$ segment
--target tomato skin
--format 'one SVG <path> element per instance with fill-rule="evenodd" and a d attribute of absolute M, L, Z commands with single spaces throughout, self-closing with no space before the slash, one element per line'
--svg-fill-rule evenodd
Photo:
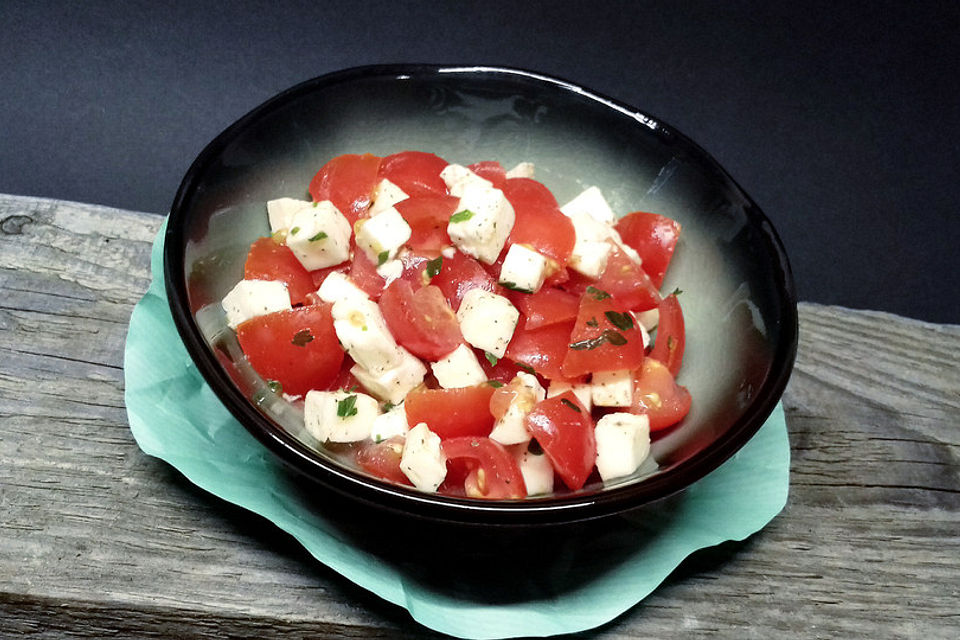
<path fill-rule="evenodd" d="M 503 383 L 505 385 L 511 382 L 515 378 L 516 374 L 524 370 L 507 357 L 500 358 L 495 364 L 491 364 L 482 352 L 475 350 L 477 356 L 483 370 L 489 381 L 495 381 Z"/>
<path fill-rule="evenodd" d="M 483 161 L 469 165 L 466 167 L 479 176 L 491 182 L 494 188 L 502 189 L 507 180 L 506 175 L 506 171 L 498 161 Z"/>
<path fill-rule="evenodd" d="M 413 151 L 405 151 L 384 157 L 379 165 L 379 178 L 389 180 L 395 184 L 410 197 L 447 195 L 447 188 L 439 173 L 450 163 L 432 153 Z"/>
<path fill-rule="evenodd" d="M 411 237 L 405 245 L 416 251 L 439 251 L 444 247 L 452 244 L 447 231 L 447 226 L 450 218 L 455 212 L 459 199 L 452 196 L 440 195 L 410 197 L 398 203 L 394 206 L 411 228 Z"/>
<path fill-rule="evenodd" d="M 293 395 L 301 395 L 312 389 L 325 389 L 339 374 L 344 355 L 336 336 L 331 313 L 332 304 L 323 303 L 259 316 L 237 326 L 237 336 L 244 353 L 253 367 L 263 378 L 280 382 L 284 392 Z"/>
<path fill-rule="evenodd" d="M 356 463 L 370 474 L 394 483 L 408 485 L 412 484 L 402 471 L 400 466 L 404 441 L 403 436 L 396 436 L 378 443 L 370 441 L 364 442 L 356 452 Z"/>
<path fill-rule="evenodd" d="M 444 258 L 440 271 L 430 282 L 440 288 L 449 303 L 454 310 L 458 309 L 464 295 L 473 288 L 481 288 L 485 290 L 503 295 L 505 291 L 478 261 L 457 251 L 453 258 Z"/>
<path fill-rule="evenodd" d="M 459 437 L 445 440 L 441 446 L 449 461 L 467 460 L 470 471 L 464 482 L 466 495 L 470 497 L 489 499 L 517 499 L 526 497 L 527 491 L 518 463 L 504 446 L 486 437 Z"/>
<path fill-rule="evenodd" d="M 366 255 L 365 251 L 355 250 L 353 259 L 348 274 L 353 283 L 375 300 L 379 298 L 386 284 L 384 278 L 377 273 L 376 266 Z"/>
<path fill-rule="evenodd" d="M 538 403 L 526 418 L 526 425 L 548 457 L 554 469 L 569 489 L 576 490 L 582 488 L 593 469 L 596 461 L 596 445 L 593 420 L 571 390 Z"/>
<path fill-rule="evenodd" d="M 562 365 L 567 352 L 574 325 L 572 320 L 534 329 L 528 329 L 523 318 L 521 317 L 504 357 L 532 368 L 539 374 L 549 379 L 563 379 L 569 377 L 562 370 Z"/>
<path fill-rule="evenodd" d="M 248 252 L 244 268 L 244 279 L 252 279 L 281 281 L 286 284 L 293 305 L 304 303 L 307 294 L 313 292 L 316 288 L 313 283 L 313 278 L 287 246 L 279 244 L 269 237 L 264 237 L 256 240 L 251 246 Z"/>
<path fill-rule="evenodd" d="M 401 278 L 395 280 L 383 291 L 379 303 L 388 327 L 398 343 L 420 358 L 432 361 L 438 360 L 451 353 L 463 340 L 456 317 L 439 288 L 432 285 L 421 287 L 415 291 L 409 282 Z"/>
<path fill-rule="evenodd" d="M 648 358 L 634 376 L 634 401 L 630 409 L 631 413 L 649 415 L 651 433 L 674 425 L 683 419 L 689 411 L 692 403 L 691 395 L 685 387 L 677 385 L 674 378 L 664 364 L 652 358 Z"/>
<path fill-rule="evenodd" d="M 626 215 L 617 222 L 616 228 L 624 243 L 636 250 L 642 259 L 643 268 L 649 276 L 655 287 L 659 289 L 662 285 L 666 271 L 673 254 L 681 232 L 681 225 L 672 219 L 657 214 L 637 211 Z"/>
<path fill-rule="evenodd" d="M 370 154 L 357 155 L 353 154 L 345 154 L 332 159 L 320 169 L 310 182 L 309 191 L 314 201 L 330 200 L 352 225 L 358 219 L 365 216 L 378 181 L 378 175 L 381 159 Z"/>
<path fill-rule="evenodd" d="M 421 422 L 427 423 L 429 429 L 444 439 L 469 436 L 487 436 L 493 430 L 494 418 L 489 409 L 490 400 L 495 388 L 485 383 L 477 386 L 449 389 L 433 389 L 419 388 L 412 391 L 404 402 L 408 423 L 412 427 Z"/>
<path fill-rule="evenodd" d="M 664 299 L 659 306 L 659 316 L 655 343 L 648 357 L 655 359 L 665 365 L 675 379 L 681 368 L 685 345 L 685 330 L 683 314 L 676 294 L 671 294 Z"/>
<path fill-rule="evenodd" d="M 526 319 L 526 329 L 533 329 L 573 320 L 577 317 L 578 313 L 580 300 L 578 296 L 556 288 L 543 288 L 539 291 L 532 294 L 517 293 L 510 296 L 512 302 Z"/>
<path fill-rule="evenodd" d="M 516 219 L 508 240 L 508 244 L 525 244 L 555 261 L 558 272 L 567 264 L 575 243 L 575 230 L 569 218 L 561 212 L 553 195 L 545 186 L 534 180 L 526 178 L 512 178 L 505 181 L 503 188 L 504 194 L 513 207 Z"/>
<path fill-rule="evenodd" d="M 581 298 L 578 315 L 569 340 L 569 347 L 563 359 L 562 370 L 564 376 L 571 378 L 596 372 L 613 371 L 638 368 L 642 363 L 645 354 L 642 335 L 636 324 L 623 307 L 611 296 L 597 289 L 588 289 Z M 615 344 L 602 337 L 608 335 L 618 340 L 625 340 L 624 344 Z M 612 318 L 619 318 L 620 322 L 629 324 L 628 328 L 615 325 Z"/>

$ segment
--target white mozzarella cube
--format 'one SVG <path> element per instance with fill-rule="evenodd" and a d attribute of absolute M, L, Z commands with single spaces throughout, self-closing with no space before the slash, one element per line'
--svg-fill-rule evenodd
<path fill-rule="evenodd" d="M 334 302 L 332 309 L 335 331 L 340 342 L 354 361 L 373 376 L 379 377 L 389 370 L 401 364 L 403 358 L 400 349 L 388 328 L 378 305 L 373 301 L 357 297 L 350 297 Z"/>
<path fill-rule="evenodd" d="M 293 198 L 286 197 L 267 201 L 267 207 L 268 217 L 271 233 L 289 230 L 291 226 L 291 221 L 294 214 L 304 208 L 312 206 L 312 202 L 300 200 Z"/>
<path fill-rule="evenodd" d="M 547 266 L 547 259 L 540 253 L 522 245 L 515 244 L 510 247 L 503 262 L 499 279 L 500 284 L 510 289 L 532 293 L 539 291 L 546 276 Z"/>
<path fill-rule="evenodd" d="M 568 382 L 560 380 L 551 380 L 547 392 L 547 398 L 555 397 L 567 391 L 572 391 L 580 402 L 588 412 L 592 411 L 593 402 L 592 399 L 592 385 L 584 383 L 578 383 L 572 384 Z"/>
<path fill-rule="evenodd" d="M 608 241 L 583 241 L 577 240 L 569 261 L 569 266 L 576 271 L 591 278 L 599 278 L 605 269 L 613 247 Z"/>
<path fill-rule="evenodd" d="M 452 259 L 456 255 L 456 251 L 455 247 L 450 246 L 442 248 L 441 252 L 442 256 L 447 259 Z"/>
<path fill-rule="evenodd" d="M 533 163 L 529 162 L 521 162 L 506 172 L 506 178 L 510 179 L 513 178 L 534 178 L 535 172 L 535 167 Z"/>
<path fill-rule="evenodd" d="M 612 226 L 616 222 L 617 218 L 602 194 L 599 188 L 595 186 L 591 186 L 573 199 L 561 207 L 561 211 L 568 216 L 573 217 L 582 214 L 586 215 L 603 224 Z"/>
<path fill-rule="evenodd" d="M 643 327 L 647 332 L 653 331 L 657 327 L 659 320 L 659 308 L 654 308 L 643 312 L 633 313 L 638 322 L 639 326 Z M 646 336 L 644 346 L 646 347 L 650 336 Z"/>
<path fill-rule="evenodd" d="M 531 452 L 525 447 L 519 450 L 516 458 L 529 496 L 549 493 L 553 491 L 554 479 L 554 470 L 546 455 L 541 452 L 537 455 Z"/>
<path fill-rule="evenodd" d="M 374 197 L 369 211 L 369 215 L 374 216 L 383 211 L 408 198 L 408 195 L 399 187 L 388 179 L 382 179 L 378 184 L 375 189 Z"/>
<path fill-rule="evenodd" d="M 375 372 L 357 363 L 350 370 L 365 389 L 382 400 L 397 404 L 403 401 L 407 394 L 422 383 L 427 371 L 422 362 L 402 347 L 397 347 L 397 355 L 398 363 L 393 367 L 381 372 Z"/>
<path fill-rule="evenodd" d="M 526 416 L 531 412 L 535 405 L 546 397 L 546 392 L 540 384 L 536 376 L 526 373 L 518 373 L 509 386 L 514 390 L 515 394 L 503 416 L 496 420 L 489 437 L 503 445 L 511 445 L 529 441 L 531 436 L 525 425 Z"/>
<path fill-rule="evenodd" d="M 403 271 L 403 262 L 399 259 L 392 259 L 377 267 L 377 272 L 385 281 L 385 286 L 387 286 L 402 275 Z"/>
<path fill-rule="evenodd" d="M 357 245 L 375 265 L 381 266 L 396 257 L 398 249 L 411 238 L 411 228 L 395 208 L 390 207 L 370 218 L 364 218 L 357 221 L 354 226 L 355 237 Z"/>
<path fill-rule="evenodd" d="M 375 442 L 381 442 L 397 436 L 405 435 L 409 430 L 406 414 L 403 403 L 395 406 L 388 411 L 377 416 L 373 423 L 370 436 Z"/>
<path fill-rule="evenodd" d="M 519 319 L 519 312 L 506 297 L 475 287 L 466 293 L 457 312 L 457 317 L 463 337 L 468 343 L 477 348 L 489 352 L 498 358 L 503 358 Z"/>
<path fill-rule="evenodd" d="M 451 195 L 461 198 L 465 189 L 468 185 L 478 185 L 487 188 L 492 188 L 492 183 L 476 174 L 468 168 L 457 164 L 450 164 L 441 171 L 440 176 L 445 183 Z"/>
<path fill-rule="evenodd" d="M 345 274 L 341 272 L 333 272 L 328 274 L 317 291 L 317 294 L 323 302 L 334 303 L 342 299 L 354 298 L 357 299 L 368 299 L 368 295 L 363 290 L 356 286 L 350 278 Z"/>
<path fill-rule="evenodd" d="M 431 365 L 434 374 L 441 387 L 446 389 L 467 387 L 477 385 L 486 381 L 486 376 L 473 350 L 465 344 L 461 344 L 453 351 Z"/>
<path fill-rule="evenodd" d="M 463 252 L 487 264 L 492 264 L 496 261 L 506 242 L 515 222 L 515 211 L 501 190 L 482 185 L 468 184 L 464 189 L 455 214 L 451 217 L 447 227 L 448 234 L 452 242 Z"/>
<path fill-rule="evenodd" d="M 620 412 L 604 415 L 596 424 L 595 432 L 597 451 L 596 466 L 603 481 L 630 475 L 637 470 L 650 453 L 649 416 Z"/>
<path fill-rule="evenodd" d="M 310 271 L 337 265 L 349 259 L 351 231 L 350 224 L 340 211 L 329 201 L 322 201 L 298 211 L 293 215 L 290 222 L 291 226 L 286 238 L 287 245 L 305 268 Z"/>
<path fill-rule="evenodd" d="M 626 407 L 632 405 L 634 386 L 632 370 L 619 370 L 617 371 L 598 372 L 593 374 L 591 384 L 591 394 L 594 405 L 605 407 Z"/>
<path fill-rule="evenodd" d="M 320 442 L 355 442 L 369 438 L 375 420 L 379 413 L 379 406 L 377 401 L 369 395 L 341 390 L 335 391 L 323 391 L 311 390 L 306 395 L 304 409 L 305 426 L 309 433 Z"/>
<path fill-rule="evenodd" d="M 401 470 L 417 489 L 431 492 L 436 491 L 445 478 L 446 474 L 446 458 L 442 450 L 440 436 L 430 431 L 425 423 L 419 423 L 407 432 L 406 438 L 400 464 Z"/>
<path fill-rule="evenodd" d="M 638 316 L 642 314 L 631 312 L 631 314 L 634 318 L 635 324 L 641 333 L 643 345 L 645 349 L 650 345 L 651 339 L 648 331 Z"/>
<path fill-rule="evenodd" d="M 221 305 L 226 313 L 227 323 L 230 328 L 235 329 L 240 324 L 252 318 L 274 312 L 291 309 L 291 302 L 289 293 L 285 283 L 277 281 L 255 280 L 241 280 L 222 300 Z"/>

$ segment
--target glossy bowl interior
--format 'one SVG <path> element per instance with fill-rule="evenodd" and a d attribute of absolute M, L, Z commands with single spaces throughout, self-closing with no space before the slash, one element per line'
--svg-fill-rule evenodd
<path fill-rule="evenodd" d="M 209 384 L 240 422 L 283 460 L 309 478 L 357 500 L 403 514 L 459 523 L 496 524 L 559 523 L 596 518 L 636 507 L 679 491 L 720 465 L 758 430 L 779 399 L 793 366 L 797 339 L 796 298 L 788 261 L 773 226 L 755 204 L 702 149 L 658 119 L 564 81 L 514 69 L 401 65 L 351 69 L 313 79 L 283 92 L 246 115 L 211 142 L 186 174 L 172 208 L 165 240 L 165 274 L 173 317 L 191 356 Z M 619 214 L 637 210 L 658 212 L 679 221 L 684 229 L 663 289 L 681 288 L 688 342 L 679 382 L 690 389 L 694 407 L 682 424 L 654 441 L 651 462 L 630 478 L 607 485 L 590 484 L 581 491 L 519 501 L 479 501 L 428 494 L 378 481 L 341 461 L 336 451 L 327 451 L 304 431 L 298 411 L 266 391 L 262 380 L 248 367 L 217 303 L 242 277 L 245 254 L 252 240 L 269 233 L 264 202 L 283 196 L 306 198 L 310 177 L 329 159 L 343 153 L 389 154 L 409 149 L 429 151 L 460 164 L 493 158 L 508 167 L 520 161 L 534 162 L 538 178 L 564 203 L 589 185 L 598 185 Z"/>

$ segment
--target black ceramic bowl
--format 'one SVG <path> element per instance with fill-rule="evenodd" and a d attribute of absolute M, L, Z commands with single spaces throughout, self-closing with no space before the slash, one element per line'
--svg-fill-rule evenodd
<path fill-rule="evenodd" d="M 565 81 L 515 69 L 411 65 L 353 68 L 310 80 L 277 95 L 230 126 L 203 150 L 184 178 L 173 205 L 165 239 L 165 276 L 173 317 L 188 350 L 206 380 L 239 421 L 280 458 L 308 478 L 374 507 L 429 519 L 472 524 L 552 524 L 592 519 L 632 509 L 681 490 L 719 466 L 750 439 L 774 409 L 792 371 L 797 341 L 796 298 L 788 260 L 772 224 L 744 192 L 706 152 L 659 119 Z M 460 164 L 493 158 L 508 167 L 521 160 L 535 162 L 537 174 L 562 203 L 590 185 L 598 185 L 618 213 L 640 210 L 659 212 L 680 222 L 684 230 L 663 290 L 682 289 L 688 342 L 679 382 L 690 388 L 694 409 L 680 425 L 655 441 L 651 450 L 658 468 L 606 487 L 596 483 L 574 493 L 517 501 L 481 501 L 440 496 L 382 482 L 343 463 L 306 434 L 294 409 L 265 391 L 263 382 L 246 363 L 217 303 L 241 277 L 246 250 L 255 238 L 269 234 L 264 202 L 283 196 L 305 198 L 310 177 L 330 158 L 345 153 L 389 154 L 409 149 L 429 151 Z"/>

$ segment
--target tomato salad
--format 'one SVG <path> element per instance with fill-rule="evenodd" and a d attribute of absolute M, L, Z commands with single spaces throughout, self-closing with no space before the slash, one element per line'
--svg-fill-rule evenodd
<path fill-rule="evenodd" d="M 321 444 L 347 451 L 359 467 L 382 479 L 444 494 L 489 499 L 516 499 L 561 489 L 578 490 L 593 476 L 604 482 L 634 474 L 650 453 L 650 433 L 679 423 L 690 409 L 691 396 L 675 379 L 682 364 L 685 340 L 683 315 L 676 292 L 663 297 L 659 291 L 679 237 L 680 225 L 661 215 L 636 211 L 618 219 L 596 186 L 561 206 L 543 184 L 533 179 L 534 165 L 524 162 L 508 171 L 491 160 L 463 167 L 426 152 L 408 151 L 389 156 L 343 155 L 330 160 L 309 183 L 310 201 L 282 198 L 266 203 L 272 236 L 257 239 L 249 249 L 243 278 L 221 303 L 251 366 L 286 400 L 303 404 L 305 427 Z"/>

